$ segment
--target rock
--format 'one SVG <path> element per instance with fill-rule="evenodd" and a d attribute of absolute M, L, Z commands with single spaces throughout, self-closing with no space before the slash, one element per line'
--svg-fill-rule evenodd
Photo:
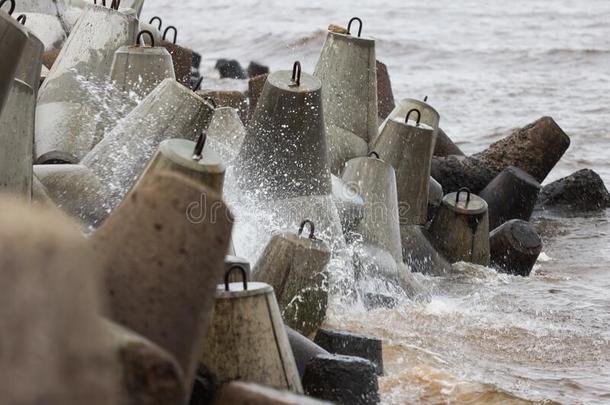
<path fill-rule="evenodd" d="M 250 79 L 249 82 L 248 99 L 249 97 L 249 116 L 251 116 L 255 110 L 259 98 L 269 75 L 270 74 L 263 74 Z"/>
<path fill-rule="evenodd" d="M 251 61 L 247 69 L 248 76 L 250 79 L 263 74 L 267 74 L 270 72 L 269 67 L 258 63 L 253 61 Z"/>
<path fill-rule="evenodd" d="M 333 354 L 336 354 L 359 357 L 371 361 L 375 366 L 378 375 L 383 375 L 384 370 L 383 365 L 382 346 L 382 342 L 379 338 L 370 337 L 348 332 L 325 329 L 320 328 L 317 332 L 314 341 L 319 346 Z"/>
<path fill-rule="evenodd" d="M 248 116 L 248 101 L 246 95 L 240 91 L 232 90 L 201 90 L 196 93 L 205 99 L 211 99 L 215 107 L 230 107 L 237 110 L 240 118 L 244 123 Z"/>
<path fill-rule="evenodd" d="M 345 405 L 367 405 L 379 403 L 378 384 L 375 365 L 369 361 L 358 357 L 335 355 L 318 355 L 308 363 L 303 378 L 303 386 L 307 395 Z"/>
<path fill-rule="evenodd" d="M 302 378 L 307 364 L 310 360 L 318 355 L 325 354 L 330 354 L 325 350 L 306 337 L 287 326 L 285 326 L 286 331 L 289 341 L 295 360 L 299 373 Z"/>
<path fill-rule="evenodd" d="M 216 63 L 215 68 L 220 72 L 220 78 L 241 79 L 246 79 L 247 77 L 240 64 L 237 60 L 219 59 Z"/>
<path fill-rule="evenodd" d="M 378 60 L 376 61 L 377 67 L 377 92 L 378 112 L 379 118 L 385 119 L 392 111 L 395 107 L 395 102 L 387 66 Z"/>
<path fill-rule="evenodd" d="M 55 208 L 31 207 L 23 201 L 4 196 L 0 201 L 0 323 L 0 390 L 3 404 L 114 405 L 118 403 L 117 365 L 98 315 L 102 310 L 98 283 L 99 265 L 89 243 L 82 235 L 77 225 Z"/>
<path fill-rule="evenodd" d="M 523 220 L 514 219 L 507 222 L 492 231 L 490 235 L 490 245 L 491 265 L 499 271 L 506 273 L 528 277 L 542 249 L 542 242 L 533 225 Z"/>
<path fill-rule="evenodd" d="M 224 270 L 224 259 L 231 233 L 232 216 L 218 196 L 207 188 L 179 174 L 166 173 L 154 174 L 141 179 L 91 238 L 99 257 L 104 259 L 104 278 L 110 318 L 154 342 L 174 356 L 184 371 L 186 386 L 190 389 L 203 347 L 203 343 L 212 315 L 214 292 Z"/>
<path fill-rule="evenodd" d="M 451 155 L 464 156 L 464 154 L 461 150 L 449 137 L 440 127 L 437 133 L 435 148 L 433 154 L 435 156 L 442 157 L 446 157 Z"/>
<path fill-rule="evenodd" d="M 174 358 L 168 353 L 155 344 L 131 331 L 111 322 L 107 321 L 105 325 L 108 333 L 111 337 L 114 352 L 118 359 L 121 369 L 122 405 L 150 405 L 183 404 L 185 400 L 185 384 L 182 371 Z"/>
<path fill-rule="evenodd" d="M 250 383 L 236 381 L 222 386 L 213 403 L 215 405 L 310 405 L 322 405 L 328 403 L 283 391 L 278 391 L 273 389 Z"/>
<path fill-rule="evenodd" d="M 546 177 L 563 155 L 570 145 L 570 139 L 551 117 L 543 117 L 521 129 L 516 130 L 510 135 L 493 144 L 486 150 L 474 156 L 490 169 L 496 172 L 500 172 L 509 166 L 516 166 L 533 176 L 538 182 L 542 183 Z"/>
<path fill-rule="evenodd" d="M 494 229 L 510 219 L 520 219 L 525 221 L 529 221 L 537 200 L 541 188 L 540 184 L 529 174 L 518 168 L 511 166 L 504 170 L 489 183 L 479 195 L 487 202 L 489 211 L 490 229 Z"/>
<path fill-rule="evenodd" d="M 602 179 L 595 171 L 588 169 L 582 169 L 564 178 L 563 178 L 544 186 L 538 200 L 538 204 L 543 208 L 567 208 L 572 210 L 585 211 L 590 211 L 604 209 L 610 207 L 610 195 Z"/>
<path fill-rule="evenodd" d="M 433 156 L 431 170 L 432 177 L 438 181 L 442 186 L 444 192 L 449 193 L 458 191 L 461 187 L 466 187 L 476 194 L 483 190 L 498 173 L 497 171 L 490 169 L 480 160 L 474 157 L 457 156 L 453 155 L 445 157 L 439 157 Z"/>

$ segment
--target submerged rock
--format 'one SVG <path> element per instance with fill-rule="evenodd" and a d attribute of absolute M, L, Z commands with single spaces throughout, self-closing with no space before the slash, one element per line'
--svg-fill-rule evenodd
<path fill-rule="evenodd" d="M 219 72 L 221 78 L 240 79 L 247 79 L 246 75 L 240 64 L 237 60 L 219 59 L 216 63 L 215 67 Z"/>
<path fill-rule="evenodd" d="M 610 195 L 602 179 L 595 171 L 588 169 L 582 169 L 564 178 L 558 180 L 547 185 L 543 188 L 538 200 L 538 205 L 543 208 L 562 208 L 581 211 L 589 211 L 603 209 L 610 207 Z"/>

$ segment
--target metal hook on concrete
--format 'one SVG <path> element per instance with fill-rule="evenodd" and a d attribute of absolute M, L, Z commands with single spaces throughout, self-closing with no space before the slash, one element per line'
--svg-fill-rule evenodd
<path fill-rule="evenodd" d="M 118 10 L 121 2 L 121 0 L 113 0 L 111 4 L 110 8 L 114 10 Z"/>
<path fill-rule="evenodd" d="M 203 152 L 204 147 L 207 139 L 207 134 L 204 130 L 200 135 L 195 145 L 192 158 L 193 160 L 197 161 L 201 160 Z"/>
<path fill-rule="evenodd" d="M 376 156 L 375 157 L 377 158 L 375 159 L 380 159 L 380 158 L 379 154 L 375 151 L 371 151 L 368 155 L 368 157 Z"/>
<path fill-rule="evenodd" d="M 198 91 L 200 88 L 204 78 L 203 79 L 203 75 L 202 78 L 201 76 L 193 87 L 192 85 L 192 91 Z M 215 103 L 211 97 L 210 99 Z"/>
<path fill-rule="evenodd" d="M 1 1 L 0 2 L 0 9 L 2 8 L 7 1 L 9 1 L 11 4 L 10 8 L 8 12 L 9 15 L 12 15 L 15 9 L 15 0 L 3 0 Z"/>
<path fill-rule="evenodd" d="M 158 16 L 154 16 L 149 20 L 149 24 L 151 24 L 152 25 L 154 21 L 158 21 L 158 30 L 161 31 L 162 27 L 162 19 Z"/>
<path fill-rule="evenodd" d="M 167 35 L 168 31 L 172 30 L 174 31 L 174 35 L 173 42 L 175 45 L 177 41 L 177 28 L 174 26 L 169 26 L 164 30 L 163 35 L 163 40 L 166 40 Z"/>
<path fill-rule="evenodd" d="M 305 225 L 309 224 L 310 228 L 309 237 L 309 239 L 315 239 L 314 233 L 315 231 L 315 226 L 312 220 L 306 219 L 300 225 L 298 233 L 299 237 L 301 235 L 304 229 Z"/>
<path fill-rule="evenodd" d="M 147 30 L 143 30 L 139 32 L 136 38 L 136 46 L 140 46 L 141 38 L 143 34 L 147 34 L 150 37 L 151 47 L 153 47 L 155 46 L 153 33 Z"/>
<path fill-rule="evenodd" d="M 425 102 L 427 102 L 428 98 L 428 96 L 426 95 L 423 100 Z"/>
<path fill-rule="evenodd" d="M 466 204 L 470 203 L 471 193 L 469 189 L 470 188 L 464 187 L 462 188 L 460 188 L 458 192 L 456 194 L 456 204 L 459 203 L 460 194 L 463 192 L 466 192 L 467 194 Z"/>
<path fill-rule="evenodd" d="M 348 31 L 348 35 L 351 35 L 351 26 L 354 21 L 356 21 L 359 23 L 358 36 L 359 37 L 361 36 L 362 28 L 362 24 L 363 26 L 362 20 L 358 17 L 354 17 L 349 21 L 347 29 Z"/>
<path fill-rule="evenodd" d="M 23 25 L 25 25 L 27 18 L 25 14 L 20 14 L 22 15 L 18 16 L 16 20 Z"/>
<path fill-rule="evenodd" d="M 290 85 L 292 87 L 298 87 L 300 86 L 301 74 L 301 65 L 299 61 L 295 61 L 293 66 L 292 75 L 292 79 Z"/>
<path fill-rule="evenodd" d="M 417 114 L 416 126 L 419 126 L 421 118 L 421 113 L 418 109 L 414 108 L 410 110 L 409 110 L 405 118 L 405 123 L 407 123 L 409 122 L 409 118 L 411 114 L 411 113 L 416 112 Z"/>
<path fill-rule="evenodd" d="M 243 285 L 243 289 L 246 290 L 248 289 L 247 274 L 247 272 L 245 268 L 241 265 L 233 265 L 225 274 L 224 281 L 225 287 L 225 291 L 230 291 L 229 284 L 229 278 L 232 272 L 236 269 L 240 271 L 242 275 Z"/>

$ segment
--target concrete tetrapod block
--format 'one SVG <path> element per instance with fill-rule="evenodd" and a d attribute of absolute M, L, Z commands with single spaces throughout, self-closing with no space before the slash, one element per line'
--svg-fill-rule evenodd
<path fill-rule="evenodd" d="M 161 83 L 164 79 L 176 79 L 171 56 L 165 48 L 158 46 L 142 46 L 135 44 L 136 45 L 123 46 L 116 51 L 112 65 L 110 76 L 119 90 L 128 93 L 132 92 L 141 98 L 145 97 Z M 149 38 L 149 35 L 142 35 L 143 38 Z"/>
<path fill-rule="evenodd" d="M 243 282 L 229 284 L 230 271 L 225 274 L 225 283 L 217 287 L 214 317 L 207 336 L 203 341 L 201 363 L 217 376 L 219 383 L 241 380 L 257 383 L 277 389 L 285 389 L 298 393 L 302 393 L 302 387 L 295 361 L 292 353 L 272 287 L 268 284 L 257 282 L 247 282 L 243 273 Z"/>
<path fill-rule="evenodd" d="M 493 144 L 486 150 L 473 156 L 478 158 L 492 170 L 500 172 L 509 166 L 516 166 L 533 176 L 538 182 L 542 183 L 546 177 L 563 155 L 570 145 L 570 139 L 551 117 L 543 117 L 520 129 L 516 130 L 510 135 Z"/>
<path fill-rule="evenodd" d="M 212 100 L 218 108 L 223 107 L 230 107 L 234 109 L 238 112 L 240 120 L 245 121 L 248 117 L 248 101 L 246 96 L 243 92 L 235 90 L 201 90 L 196 93 L 205 99 L 208 98 Z"/>
<path fill-rule="evenodd" d="M 150 161 L 143 174 L 142 177 L 155 173 L 161 173 L 165 171 L 178 172 L 200 183 L 205 185 L 222 197 L 225 171 L 225 168 L 220 158 L 212 148 L 205 146 L 200 153 L 196 151 L 197 145 L 195 142 L 183 139 L 169 139 L 162 142 Z"/>
<path fill-rule="evenodd" d="M 213 113 L 212 107 L 194 93 L 172 79 L 166 79 L 154 90 L 101 141 L 94 149 L 85 156 L 81 163 L 91 169 L 109 189 L 109 195 L 106 202 L 107 210 L 111 211 L 121 200 L 137 180 L 161 142 L 166 139 L 176 138 L 194 140 L 207 128 Z"/>
<path fill-rule="evenodd" d="M 132 44 L 138 28 L 138 23 L 135 17 L 101 6 L 89 5 L 85 9 L 62 49 L 49 74 L 40 89 L 36 114 L 36 163 L 45 163 L 57 160 L 67 163 L 77 163 L 94 147 L 96 122 L 95 117 L 100 107 L 96 98 L 91 94 L 103 89 L 110 71 L 116 50 L 125 45 Z"/>
<path fill-rule="evenodd" d="M 436 247 L 450 263 L 462 261 L 488 266 L 490 260 L 489 241 L 489 220 L 487 203 L 483 199 L 467 190 L 466 188 L 456 193 L 447 194 L 437 215 L 432 222 L 429 229 L 432 242 Z"/>
<path fill-rule="evenodd" d="M 382 342 L 380 339 L 343 331 L 339 331 L 327 329 L 319 329 L 316 334 L 314 342 L 318 345 L 333 354 L 345 355 L 358 357 L 366 359 L 370 361 L 375 365 L 377 374 L 382 376 L 384 371 L 383 362 Z"/>
<path fill-rule="evenodd" d="M 253 115 L 247 126 L 247 132 L 235 165 L 239 173 L 239 183 L 242 188 L 249 191 L 256 190 L 259 198 L 270 199 L 284 199 L 305 196 L 330 194 L 331 188 L 328 154 L 324 125 L 324 115 L 322 105 L 322 86 L 319 80 L 307 73 L 302 74 L 295 63 L 295 70 L 274 72 L 268 78 Z M 294 83 L 292 77 L 297 77 Z"/>
<path fill-rule="evenodd" d="M 380 126 L 377 137 L 382 134 L 388 122 L 392 120 L 394 121 L 405 122 L 407 115 L 412 109 L 416 109 L 420 113 L 418 118 L 417 113 L 411 113 L 410 118 L 414 120 L 417 119 L 419 123 L 434 130 L 435 139 L 439 127 L 440 115 L 432 106 L 424 101 L 410 98 L 402 99 Z M 375 142 L 374 137 L 370 142 L 372 146 Z"/>
<path fill-rule="evenodd" d="M 2 57 L 0 63 L 0 112 L 1 112 L 11 90 L 11 85 L 20 59 L 28 40 L 28 34 L 25 28 L 3 9 L 0 12 L 0 54 Z"/>
<path fill-rule="evenodd" d="M 537 201 L 541 188 L 540 183 L 527 173 L 516 167 L 510 166 L 502 171 L 499 175 L 494 178 L 479 195 L 482 198 L 488 203 L 489 215 L 490 229 L 494 229 L 510 219 L 520 219 L 525 221 L 529 221 Z"/>
<path fill-rule="evenodd" d="M 258 75 L 250 79 L 248 85 L 249 112 L 249 117 L 251 117 L 255 110 L 259 99 L 269 74 L 264 74 Z"/>
<path fill-rule="evenodd" d="M 0 390 L 3 404 L 30 404 L 41 403 L 69 405 L 116 405 L 118 397 L 117 365 L 112 355 L 111 347 L 98 316 L 101 308 L 98 280 L 99 267 L 90 245 L 76 226 L 55 208 L 31 207 L 22 200 L 16 200 L 3 196 L 0 200 L 0 286 L 3 292 L 0 296 L 0 339 L 2 346 L 0 353 Z"/>
<path fill-rule="evenodd" d="M 173 61 L 176 80 L 182 85 L 191 90 L 190 76 L 191 78 L 192 54 L 192 50 L 183 47 L 174 43 L 165 40 L 168 27 L 167 27 L 164 33 L 164 38 L 159 45 L 167 49 L 171 56 Z"/>
<path fill-rule="evenodd" d="M 428 217 L 427 215 L 428 222 L 432 220 L 436 214 L 442 203 L 442 200 L 444 196 L 443 186 L 432 177 L 430 177 L 429 185 L 428 200 Z"/>
<path fill-rule="evenodd" d="M 410 271 L 439 276 L 446 275 L 451 272 L 451 265 L 438 251 L 431 241 L 431 236 L 425 227 L 417 225 L 401 225 L 401 236 L 403 251 L 403 259 L 405 264 L 412 270 Z"/>
<path fill-rule="evenodd" d="M 159 345 L 175 357 L 184 372 L 186 387 L 191 387 L 214 303 L 214 290 L 224 270 L 224 257 L 230 240 L 232 217 L 218 196 L 206 187 L 179 174 L 171 173 L 153 173 L 139 181 L 122 203 L 91 237 L 94 246 L 100 256 L 105 259 L 104 275 L 111 319 L 131 329 Z M 204 195 L 207 203 L 201 209 L 205 215 L 201 218 L 194 218 L 187 213 L 193 204 L 198 204 Z"/>
<path fill-rule="evenodd" d="M 345 235 L 353 233 L 365 215 L 364 201 L 356 189 L 356 187 L 351 187 L 352 185 L 346 183 L 340 178 L 334 175 L 331 175 L 332 189 L 332 196 L 338 211 L 341 221 L 342 228 Z"/>
<path fill-rule="evenodd" d="M 0 191 L 17 194 L 29 201 L 32 195 L 32 170 L 34 135 L 35 92 L 27 83 L 13 78 L 5 106 L 0 115 Z"/>
<path fill-rule="evenodd" d="M 287 233 L 276 234 L 268 244 L 256 263 L 253 273 L 253 280 L 264 282 L 271 285 L 275 291 L 279 306 L 286 324 L 305 335 L 313 333 L 325 320 L 328 300 L 328 286 L 326 266 L 330 260 L 330 249 L 325 242 L 316 238 L 314 234 L 314 226 L 312 221 L 303 221 L 299 234 Z M 310 225 L 309 236 L 300 236 L 306 223 Z"/>
<path fill-rule="evenodd" d="M 382 132 L 371 145 L 371 149 L 375 151 L 381 159 L 392 165 L 395 171 L 398 197 L 400 225 L 423 225 L 427 222 L 428 210 L 428 199 L 432 153 L 434 148 L 436 129 L 420 122 L 417 114 L 419 110 L 414 109 L 415 114 L 410 115 L 413 120 L 408 122 L 391 119 L 387 121 Z"/>
<path fill-rule="evenodd" d="M 589 169 L 582 169 L 568 176 L 546 185 L 542 190 L 538 203 L 544 208 L 561 208 L 569 210 L 571 213 L 604 209 L 610 207 L 610 194 L 599 174 Z"/>
<path fill-rule="evenodd" d="M 377 90 L 378 110 L 378 114 L 381 119 L 385 119 L 395 108 L 395 102 L 389 74 L 386 65 L 378 60 L 376 61 L 377 77 Z"/>
<path fill-rule="evenodd" d="M 246 129 L 241 121 L 237 112 L 234 108 L 228 107 L 219 107 L 214 109 L 213 115 L 207 131 L 207 141 L 214 150 L 217 150 L 220 155 L 227 164 L 232 163 L 238 155 L 244 139 L 246 135 Z"/>
<path fill-rule="evenodd" d="M 434 156 L 442 157 L 446 157 L 451 155 L 464 156 L 464 154 L 461 150 L 452 140 L 445 132 L 442 128 L 439 127 L 437 134 L 435 147 L 434 152 Z"/>
<path fill-rule="evenodd" d="M 535 263 L 542 249 L 542 242 L 533 225 L 528 222 L 518 219 L 514 219 L 505 223 L 491 232 L 490 237 L 490 243 L 491 265 L 498 269 L 499 271 L 511 274 L 523 276 L 529 276 Z"/>
<path fill-rule="evenodd" d="M 38 91 L 42 65 L 42 58 L 44 51 L 44 45 L 36 35 L 28 28 L 26 28 L 28 35 L 28 40 L 25 45 L 15 72 L 15 78 L 24 82 L 30 86 L 34 91 L 34 95 L 29 102 L 35 108 L 36 98 Z"/>
<path fill-rule="evenodd" d="M 286 331 L 299 373 L 302 379 L 303 375 L 308 362 L 318 355 L 325 354 L 329 354 L 327 351 L 306 337 L 302 335 L 288 326 L 285 326 Z"/>
<path fill-rule="evenodd" d="M 469 157 L 452 155 L 447 157 L 441 157 L 433 156 L 431 170 L 431 174 L 442 186 L 445 193 L 454 192 L 458 191 L 461 187 L 468 187 L 474 193 L 479 193 L 500 173 L 489 168 L 484 162 L 474 157 L 468 156 Z"/>
<path fill-rule="evenodd" d="M 130 330 L 107 320 L 105 324 L 106 332 L 110 337 L 114 353 L 120 365 L 121 373 L 121 404 L 128 405 L 159 405 L 172 404 L 181 405 L 185 403 L 185 395 L 186 389 L 183 375 L 179 365 L 173 357 L 159 346 Z"/>
<path fill-rule="evenodd" d="M 318 355 L 308 363 L 303 378 L 303 385 L 306 395 L 340 404 L 361 405 L 371 405 L 379 403 L 378 384 L 375 365 L 370 361 L 358 357 L 338 355 Z"/>
<path fill-rule="evenodd" d="M 249 383 L 236 381 L 222 386 L 214 400 L 213 405 L 313 405 L 331 405 L 329 403 L 283 391 L 277 391 L 260 385 Z"/>
<path fill-rule="evenodd" d="M 349 33 L 342 33 L 335 30 L 329 30 L 313 75 L 322 81 L 324 110 L 330 144 L 330 138 L 337 135 L 333 127 L 337 127 L 359 137 L 367 143 L 377 135 L 378 127 L 377 90 L 377 75 L 375 51 L 375 40 L 359 36 L 354 36 Z"/>
<path fill-rule="evenodd" d="M 107 193 L 107 189 L 90 169 L 82 165 L 61 164 L 63 165 L 33 165 L 34 174 L 44 187 L 47 194 L 55 204 L 70 216 L 89 226 L 100 222 L 108 214 L 104 208 L 104 201 Z"/>

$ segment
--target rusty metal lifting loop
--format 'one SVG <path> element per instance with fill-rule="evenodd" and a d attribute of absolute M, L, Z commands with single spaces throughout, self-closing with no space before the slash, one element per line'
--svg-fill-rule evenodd
<path fill-rule="evenodd" d="M 192 91 L 198 91 L 200 88 L 204 78 L 202 75 L 202 78 L 201 76 L 193 87 L 192 85 Z M 212 100 L 214 104 L 214 107 L 217 107 L 215 106 L 215 102 L 211 97 L 210 100 Z"/>
<path fill-rule="evenodd" d="M 121 0 L 113 0 L 111 4 L 110 8 L 114 10 L 118 10 L 120 6 Z"/>
<path fill-rule="evenodd" d="M 361 19 L 358 17 L 353 17 L 349 22 L 347 27 L 348 35 L 351 35 L 351 26 L 354 21 L 356 21 L 359 23 L 358 36 L 359 37 L 361 37 L 362 27 L 363 24 Z"/>
<path fill-rule="evenodd" d="M 173 30 L 174 32 L 173 44 L 176 44 L 177 40 L 177 28 L 174 26 L 169 26 L 164 30 L 163 35 L 163 40 L 166 40 L 167 34 L 169 30 Z"/>
<path fill-rule="evenodd" d="M 420 124 L 421 117 L 421 113 L 417 108 L 413 108 L 407 112 L 405 119 L 405 123 L 407 123 L 408 125 L 410 115 L 414 112 L 418 113 L 417 114 L 416 126 L 419 126 Z"/>
<path fill-rule="evenodd" d="M 462 188 L 460 188 L 458 192 L 456 194 L 456 204 L 460 203 L 459 202 L 460 195 L 462 192 L 466 192 L 467 194 L 466 204 L 470 203 L 471 193 L 469 189 L 470 188 L 464 187 Z"/>
<path fill-rule="evenodd" d="M 368 155 L 368 157 L 370 157 L 374 156 L 378 159 L 380 159 L 380 158 L 379 154 L 375 151 L 371 151 Z"/>
<path fill-rule="evenodd" d="M 150 37 L 151 47 L 155 47 L 154 38 L 153 33 L 147 30 L 143 30 L 139 32 L 136 38 L 136 46 L 140 46 L 141 38 L 143 34 L 147 34 Z"/>
<path fill-rule="evenodd" d="M 154 16 L 149 20 L 149 24 L 151 24 L 152 25 L 154 21 L 158 21 L 158 30 L 161 31 L 162 27 L 162 19 L 158 16 Z"/>
<path fill-rule="evenodd" d="M 300 86 L 301 76 L 301 64 L 299 61 L 295 61 L 293 67 L 292 74 L 292 78 L 291 82 L 289 86 L 292 87 L 298 87 Z"/>
<path fill-rule="evenodd" d="M 0 9 L 2 8 L 7 1 L 9 1 L 11 4 L 10 8 L 8 12 L 9 15 L 12 15 L 15 9 L 15 0 L 1 0 L 0 3 Z"/>
<path fill-rule="evenodd" d="M 106 7 L 106 0 L 101 0 L 102 2 L 102 6 L 105 7 Z M 97 0 L 94 0 L 94 4 L 97 5 Z"/>
<path fill-rule="evenodd" d="M 247 272 L 245 268 L 241 265 L 234 265 L 226 272 L 224 277 L 225 291 L 230 291 L 229 284 L 229 278 L 232 272 L 236 269 L 240 271 L 242 275 L 243 285 L 243 289 L 244 291 L 248 289 Z"/>
<path fill-rule="evenodd" d="M 27 16 L 24 14 L 22 14 L 18 16 L 16 20 L 24 26 L 27 20 Z"/>
<path fill-rule="evenodd" d="M 208 103 L 212 105 L 212 106 L 215 110 L 218 106 L 215 99 L 213 97 L 209 96 L 204 96 L 203 99 L 208 102 Z M 199 79 L 202 81 L 203 78 Z"/>
<path fill-rule="evenodd" d="M 427 102 L 428 98 L 428 96 L 426 95 L 423 100 L 425 102 Z"/>
<path fill-rule="evenodd" d="M 207 139 L 207 134 L 204 130 L 200 135 L 195 145 L 192 158 L 193 160 L 198 161 L 202 159 L 203 150 Z"/>
<path fill-rule="evenodd" d="M 299 229 L 298 234 L 300 237 L 303 232 L 305 225 L 309 224 L 310 228 L 309 237 L 309 239 L 315 240 L 316 239 L 314 235 L 315 230 L 315 226 L 312 220 L 306 219 L 301 223 Z"/>

